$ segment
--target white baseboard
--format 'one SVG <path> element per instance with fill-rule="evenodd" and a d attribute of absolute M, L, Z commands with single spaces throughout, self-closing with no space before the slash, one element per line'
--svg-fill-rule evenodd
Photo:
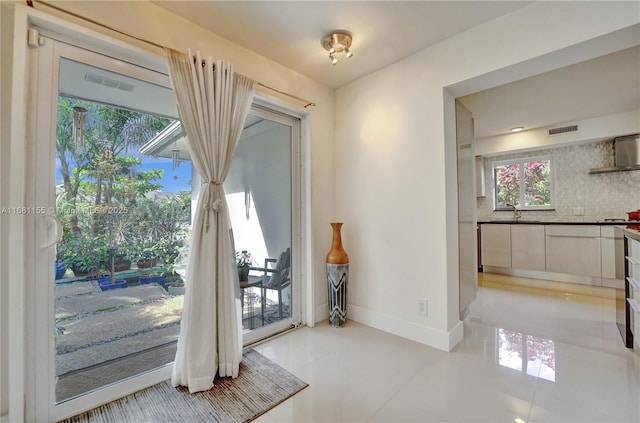
<path fill-rule="evenodd" d="M 315 307 L 314 312 L 314 324 L 328 319 L 329 317 L 329 307 L 327 302 L 323 304 Z"/>
<path fill-rule="evenodd" d="M 348 312 L 348 318 L 360 323 L 421 343 L 425 345 L 445 351 L 450 351 L 463 339 L 463 322 L 459 321 L 451 330 L 447 332 L 424 326 L 411 322 L 402 320 L 389 316 L 374 312 L 358 306 L 353 305 L 349 305 Z"/>

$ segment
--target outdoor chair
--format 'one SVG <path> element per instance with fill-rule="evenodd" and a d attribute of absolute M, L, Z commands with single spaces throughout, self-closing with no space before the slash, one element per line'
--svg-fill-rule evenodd
<path fill-rule="evenodd" d="M 266 301 L 266 290 L 276 290 L 278 294 L 278 315 L 281 320 L 283 317 L 283 312 L 282 291 L 289 286 L 291 282 L 290 275 L 291 262 L 290 259 L 290 248 L 286 248 L 288 249 L 282 253 L 278 259 L 270 258 L 265 258 L 265 263 L 263 268 L 252 267 L 252 270 L 262 271 L 263 273 L 262 285 L 263 303 L 263 317 L 264 315 L 264 304 Z"/>

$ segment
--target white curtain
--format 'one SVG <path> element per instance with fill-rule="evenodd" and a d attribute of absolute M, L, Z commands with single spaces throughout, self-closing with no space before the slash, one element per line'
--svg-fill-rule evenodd
<path fill-rule="evenodd" d="M 218 60 L 215 64 L 210 56 L 203 62 L 199 52 L 194 57 L 190 49 L 186 55 L 170 49 L 164 49 L 182 123 L 187 134 L 189 150 L 193 165 L 203 181 L 192 227 L 191 248 L 187 270 L 185 299 L 171 384 L 188 386 L 190 392 L 209 390 L 213 385 L 214 375 L 237 377 L 242 354 L 241 309 L 239 295 L 239 286 L 229 218 L 223 183 L 226 177 L 255 92 L 256 82 L 234 72 L 232 65 Z"/>

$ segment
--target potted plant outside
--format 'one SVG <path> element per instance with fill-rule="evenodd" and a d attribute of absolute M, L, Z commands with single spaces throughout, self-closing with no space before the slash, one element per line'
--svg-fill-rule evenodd
<path fill-rule="evenodd" d="M 185 291 L 185 287 L 184 283 L 181 278 L 178 280 L 176 280 L 172 282 L 167 286 L 167 290 L 168 294 L 173 295 L 184 295 Z"/>
<path fill-rule="evenodd" d="M 138 246 L 136 253 L 137 260 L 136 264 L 139 269 L 147 269 L 151 268 L 157 264 L 157 260 L 158 250 L 157 246 L 151 242 L 144 242 Z"/>
<path fill-rule="evenodd" d="M 176 270 L 176 264 L 181 262 L 185 252 L 185 245 L 180 246 L 179 243 L 170 243 L 164 251 L 163 264 L 161 267 L 162 274 L 165 278 L 164 282 L 166 287 L 167 292 L 171 295 L 184 295 L 185 291 L 185 286 L 183 278 L 184 273 L 178 273 Z"/>
<path fill-rule="evenodd" d="M 252 256 L 247 250 L 243 250 L 236 253 L 236 263 L 238 272 L 238 276 L 240 281 L 248 281 L 248 277 L 251 263 L 253 262 Z"/>
<path fill-rule="evenodd" d="M 149 267 L 144 266 L 142 267 L 138 266 L 139 269 L 145 269 L 145 273 L 138 275 L 138 280 L 141 285 L 155 283 L 161 286 L 163 285 L 165 278 L 162 272 L 161 268 L 155 267 L 157 260 L 153 258 L 152 265 L 148 266 Z"/>
<path fill-rule="evenodd" d="M 102 291 L 124 288 L 128 285 L 126 280 L 116 280 L 115 275 L 116 271 L 115 258 L 116 256 L 115 251 L 116 249 L 114 245 L 112 245 L 109 250 L 110 259 L 109 264 L 109 275 L 98 280 L 98 283 Z"/>
<path fill-rule="evenodd" d="M 75 276 L 89 276 L 94 278 L 104 272 L 107 267 L 109 259 L 109 253 L 106 241 L 103 237 L 73 236 L 69 241 L 64 244 L 59 246 L 59 252 L 66 267 L 71 268 Z"/>
<path fill-rule="evenodd" d="M 127 253 L 119 253 L 115 255 L 114 260 L 114 271 L 117 272 L 125 271 L 131 269 L 131 264 L 132 262 Z"/>
<path fill-rule="evenodd" d="M 66 272 L 67 268 L 62 259 L 57 258 L 55 261 L 54 265 L 55 277 L 56 280 L 61 279 L 63 278 Z"/>

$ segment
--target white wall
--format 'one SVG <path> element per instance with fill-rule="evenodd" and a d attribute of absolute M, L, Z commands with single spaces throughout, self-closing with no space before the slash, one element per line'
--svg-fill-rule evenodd
<path fill-rule="evenodd" d="M 590 49 L 581 43 L 638 23 L 639 15 L 638 3 L 596 2 L 592 3 L 539 2 L 470 30 L 341 88 L 336 93 L 336 216 L 343 222 L 344 243 L 351 260 L 350 315 L 354 319 L 442 349 L 451 349 L 460 337 L 457 290 L 452 288 L 458 284 L 457 259 L 457 204 L 446 191 L 455 189 L 456 171 L 450 143 L 456 143 L 449 133 L 453 98 L 613 51 L 612 43 L 601 43 Z M 416 314 L 416 298 L 428 298 L 430 315 L 425 318 Z"/>
<path fill-rule="evenodd" d="M 0 422 L 12 422 L 12 410 L 22 411 L 16 407 L 22 406 L 22 391 L 25 383 L 22 370 L 25 366 L 24 343 L 11 343 L 16 339 L 23 340 L 24 335 L 21 324 L 25 320 L 24 311 L 24 285 L 20 283 L 25 274 L 25 269 L 13 264 L 24 262 L 23 249 L 15 247 L 22 245 L 27 237 L 26 232 L 14 230 L 21 224 L 23 216 L 2 213 L 0 227 L 0 339 Z M 26 34 L 26 27 L 18 22 L 14 27 L 13 16 L 13 3 L 0 2 L 2 31 L 0 48 L 2 53 L 0 67 L 2 76 L 0 102 L 1 107 L 0 156 L 0 207 L 22 206 L 23 200 L 24 174 L 26 150 L 23 142 L 13 144 L 10 140 L 25 140 L 25 126 L 14 127 L 8 122 L 24 122 L 24 113 L 20 114 L 13 106 L 17 105 L 18 109 L 24 108 L 26 104 L 26 91 L 24 86 L 14 84 L 15 78 L 19 79 L 24 71 L 23 67 L 9 59 L 14 53 L 16 46 L 24 39 L 13 36 L 13 30 L 21 34 Z M 15 52 L 21 63 L 26 59 L 26 52 Z M 14 276 L 18 283 L 12 283 Z"/>

